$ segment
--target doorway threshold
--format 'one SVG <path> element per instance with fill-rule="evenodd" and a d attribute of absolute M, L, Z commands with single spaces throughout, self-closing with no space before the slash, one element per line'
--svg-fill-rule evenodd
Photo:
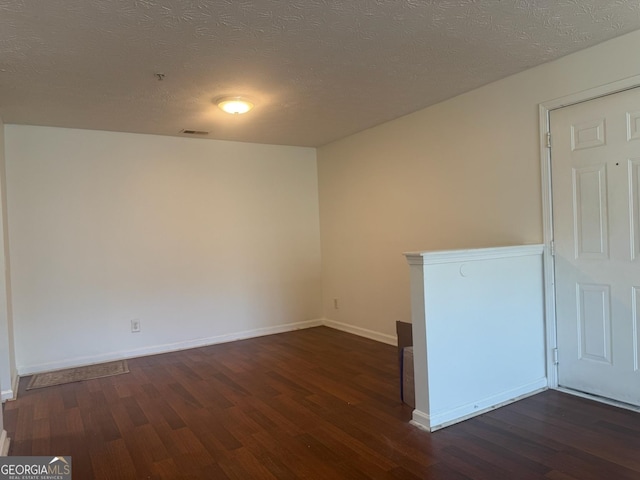
<path fill-rule="evenodd" d="M 632 404 L 620 401 L 597 395 L 581 391 L 559 386 L 560 387 L 553 388 L 558 391 L 580 397 L 601 403 L 607 404 L 613 406 L 640 413 L 640 407 Z"/>

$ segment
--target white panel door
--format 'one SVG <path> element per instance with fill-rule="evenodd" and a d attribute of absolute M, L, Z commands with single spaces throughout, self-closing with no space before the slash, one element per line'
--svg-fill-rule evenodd
<path fill-rule="evenodd" d="M 640 381 L 638 343 L 638 311 L 640 300 L 640 88 L 628 91 L 556 110 L 551 112 L 552 146 L 551 156 L 554 229 L 559 385 L 640 406 Z"/>

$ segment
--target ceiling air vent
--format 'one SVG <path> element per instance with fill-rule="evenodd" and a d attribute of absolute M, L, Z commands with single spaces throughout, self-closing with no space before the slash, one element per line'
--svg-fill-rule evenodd
<path fill-rule="evenodd" d="M 207 135 L 210 133 L 206 131 L 192 130 L 188 129 L 184 129 L 180 131 L 180 133 L 192 135 Z"/>

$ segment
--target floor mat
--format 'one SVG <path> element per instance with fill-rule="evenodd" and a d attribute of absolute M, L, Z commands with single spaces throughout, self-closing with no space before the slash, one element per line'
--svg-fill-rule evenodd
<path fill-rule="evenodd" d="M 28 390 L 81 381 L 104 377 L 129 373 L 128 365 L 126 359 L 112 362 L 85 366 L 41 373 L 33 375 L 26 389 Z"/>

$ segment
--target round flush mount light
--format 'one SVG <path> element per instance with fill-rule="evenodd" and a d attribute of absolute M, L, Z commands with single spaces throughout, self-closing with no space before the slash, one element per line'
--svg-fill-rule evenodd
<path fill-rule="evenodd" d="M 215 102 L 219 108 L 227 113 L 232 114 L 242 114 L 246 113 L 252 109 L 254 105 L 251 101 L 244 97 L 236 96 L 234 97 L 224 97 L 216 100 Z"/>

